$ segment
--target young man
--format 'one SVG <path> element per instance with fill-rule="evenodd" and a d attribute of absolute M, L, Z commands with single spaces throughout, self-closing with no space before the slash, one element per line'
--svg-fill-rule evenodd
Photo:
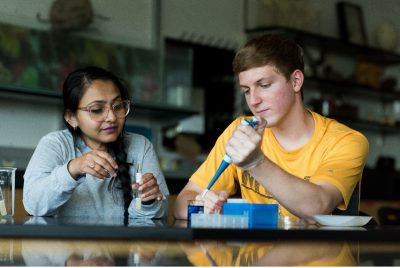
<path fill-rule="evenodd" d="M 331 214 L 336 208 L 343 211 L 348 209 L 353 190 L 358 189 L 364 166 L 367 159 L 369 146 L 367 139 L 360 133 L 334 120 L 322 116 L 306 109 L 303 103 L 302 90 L 304 79 L 304 65 L 302 49 L 294 42 L 277 35 L 265 35 L 251 40 L 237 52 L 233 62 L 233 71 L 238 75 L 240 87 L 250 110 L 258 120 L 258 125 L 254 128 L 248 125 L 240 125 L 243 117 L 239 117 L 230 124 L 218 139 L 206 160 L 192 176 L 187 184 L 178 196 L 174 213 L 176 218 L 184 220 L 187 216 L 187 199 L 204 199 L 205 213 L 213 213 L 221 211 L 223 204 L 229 196 L 239 194 L 252 203 L 279 203 L 279 214 L 296 219 L 301 218 L 313 223 L 312 216 L 316 214 Z M 205 190 L 221 161 L 225 153 L 231 157 L 233 162 L 222 174 L 210 191 Z"/>

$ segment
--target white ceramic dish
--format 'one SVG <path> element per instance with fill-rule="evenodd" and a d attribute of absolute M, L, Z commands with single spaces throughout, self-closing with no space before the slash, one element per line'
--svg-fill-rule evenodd
<path fill-rule="evenodd" d="M 362 226 L 366 224 L 370 221 L 372 217 L 368 216 L 353 216 L 333 215 L 314 215 L 313 217 L 315 221 L 317 221 L 320 225 L 329 226 L 336 226 L 347 227 Z"/>
<path fill-rule="evenodd" d="M 366 231 L 368 230 L 364 227 L 358 226 L 321 226 L 317 229 L 320 230 L 347 230 L 362 231 Z"/>

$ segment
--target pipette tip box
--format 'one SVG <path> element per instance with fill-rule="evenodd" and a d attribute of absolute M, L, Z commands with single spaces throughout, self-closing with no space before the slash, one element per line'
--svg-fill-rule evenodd
<path fill-rule="evenodd" d="M 273 226 L 277 226 L 278 222 L 278 204 L 259 204 L 249 203 L 241 199 L 236 200 L 229 200 L 224 204 L 223 209 L 223 215 L 235 215 L 248 216 L 248 224 L 250 228 L 255 227 Z"/>
<path fill-rule="evenodd" d="M 249 226 L 248 221 L 248 217 L 244 215 L 232 215 L 212 214 L 208 214 L 195 213 L 191 215 L 190 228 L 224 228 L 247 229 Z"/>

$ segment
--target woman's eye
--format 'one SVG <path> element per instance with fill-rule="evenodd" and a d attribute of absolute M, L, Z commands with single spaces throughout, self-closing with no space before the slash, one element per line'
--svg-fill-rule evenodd
<path fill-rule="evenodd" d="M 102 114 L 104 110 L 104 107 L 91 107 L 90 110 L 91 113 L 96 114 Z"/>
<path fill-rule="evenodd" d="M 115 111 L 116 110 L 119 111 L 117 110 L 122 110 L 123 108 L 123 104 L 121 103 L 117 103 L 119 104 L 116 104 L 113 106 Z"/>

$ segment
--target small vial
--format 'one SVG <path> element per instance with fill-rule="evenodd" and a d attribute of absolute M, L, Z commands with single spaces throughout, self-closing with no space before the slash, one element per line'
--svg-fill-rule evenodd
<path fill-rule="evenodd" d="M 139 253 L 134 253 L 134 266 L 140 266 L 140 257 Z"/>
<path fill-rule="evenodd" d="M 133 266 L 137 267 L 141 266 L 141 263 L 140 254 L 137 252 L 133 253 L 132 252 L 129 256 L 128 261 L 128 266 Z"/>
<path fill-rule="evenodd" d="M 141 191 L 137 190 L 135 193 L 134 198 L 135 196 L 135 208 L 137 209 L 141 209 L 142 202 L 141 197 Z M 135 182 L 140 185 L 142 181 L 142 175 L 141 164 L 138 164 L 137 170 L 135 176 Z"/>

